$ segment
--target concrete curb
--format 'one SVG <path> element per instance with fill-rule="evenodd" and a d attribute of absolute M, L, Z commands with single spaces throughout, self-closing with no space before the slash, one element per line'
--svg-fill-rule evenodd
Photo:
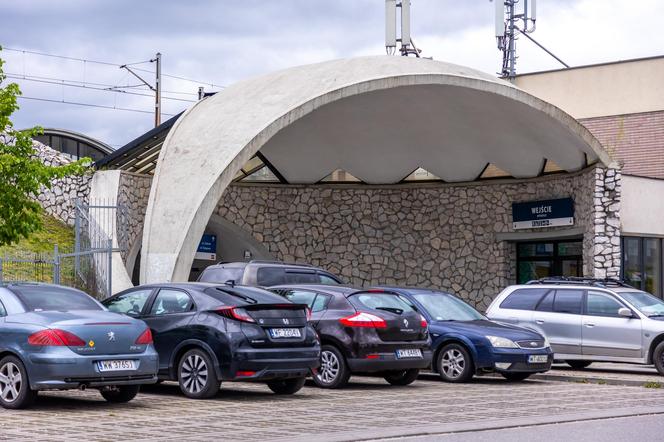
<path fill-rule="evenodd" d="M 326 434 L 316 434 L 315 441 L 339 442 L 354 441 L 367 441 L 426 436 L 503 429 L 518 427 L 565 423 L 580 421 L 660 414 L 664 414 L 664 406 L 658 407 L 642 407 L 624 408 L 596 411 L 559 414 L 561 415 L 488 420 L 484 421 L 473 421 L 444 424 L 427 425 L 415 427 L 392 427 L 379 430 L 372 429 L 369 436 L 367 431 L 360 430 L 341 434 L 330 433 Z M 290 439 L 274 439 L 279 440 L 298 442 L 309 442 L 313 439 L 309 436 Z"/>
<path fill-rule="evenodd" d="M 532 376 L 531 379 L 536 380 L 542 380 L 557 381 L 582 383 L 623 386 L 644 387 L 650 382 L 659 382 L 664 388 L 664 378 L 660 381 L 637 380 L 609 378 L 604 377 L 590 376 L 586 377 L 573 375 L 574 376 L 563 375 L 559 375 L 544 373 L 546 374 L 537 374 Z"/>

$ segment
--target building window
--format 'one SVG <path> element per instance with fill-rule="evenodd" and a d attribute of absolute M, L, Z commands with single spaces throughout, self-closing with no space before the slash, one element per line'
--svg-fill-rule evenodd
<path fill-rule="evenodd" d="M 628 237 L 626 236 L 622 238 L 622 276 L 625 281 L 636 288 L 646 291 L 662 299 L 664 291 L 663 278 L 664 268 L 662 260 L 662 252 L 664 245 L 664 240 L 660 238 L 642 237 Z"/>
<path fill-rule="evenodd" d="M 554 241 L 526 242 L 517 244 L 517 283 L 524 283 L 534 279 L 557 276 L 582 276 L 582 240 L 569 240 L 567 241 Z"/>

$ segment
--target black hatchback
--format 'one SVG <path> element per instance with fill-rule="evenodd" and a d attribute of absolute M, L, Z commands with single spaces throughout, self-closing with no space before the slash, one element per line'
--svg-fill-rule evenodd
<path fill-rule="evenodd" d="M 414 310 L 412 306 L 402 300 L 398 294 L 385 290 L 363 290 L 341 286 L 309 285 L 282 285 L 269 288 L 292 302 L 308 305 L 312 312 L 311 322 L 319 334 L 321 342 L 321 365 L 313 377 L 315 383 L 322 388 L 339 388 L 347 383 L 351 374 L 367 374 L 382 376 L 392 385 L 407 385 L 416 380 L 420 370 L 428 367 L 432 361 L 431 343 L 425 318 Z"/>
<path fill-rule="evenodd" d="M 218 392 L 222 381 L 263 381 L 277 394 L 292 394 L 301 389 L 307 376 L 319 365 L 320 345 L 316 332 L 308 322 L 308 309 L 306 305 L 292 303 L 271 292 L 257 288 L 228 285 L 197 283 L 172 283 L 138 286 L 120 293 L 102 302 L 109 310 L 144 320 L 151 329 L 155 347 L 159 355 L 159 380 L 177 380 L 185 396 L 199 399 L 212 397 Z"/>

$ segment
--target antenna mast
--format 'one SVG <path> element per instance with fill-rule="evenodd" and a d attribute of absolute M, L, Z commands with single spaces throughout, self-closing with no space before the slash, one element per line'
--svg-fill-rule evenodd
<path fill-rule="evenodd" d="M 397 42 L 400 42 L 401 46 L 399 50 L 402 56 L 414 55 L 419 58 L 421 50 L 416 47 L 414 42 L 411 37 L 410 30 L 410 0 L 385 0 L 385 8 L 386 27 L 385 44 L 387 55 L 395 55 L 397 51 Z M 397 39 L 397 8 L 401 9 L 400 19 L 401 23 L 401 36 Z"/>

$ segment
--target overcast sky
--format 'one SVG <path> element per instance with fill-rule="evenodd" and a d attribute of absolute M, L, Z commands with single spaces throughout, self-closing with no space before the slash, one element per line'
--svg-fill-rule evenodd
<path fill-rule="evenodd" d="M 194 79 L 201 83 L 165 78 L 163 88 L 167 97 L 193 100 L 199 85 L 209 90 L 219 90 L 208 84 L 227 85 L 247 77 L 287 67 L 343 57 L 384 54 L 384 0 L 81 0 L 0 0 L 0 46 L 122 64 L 149 60 L 159 50 L 163 55 L 162 73 Z M 660 0 L 538 0 L 537 29 L 533 36 L 571 66 L 664 54 L 664 2 Z M 494 73 L 500 69 L 500 54 L 495 45 L 494 30 L 494 5 L 488 0 L 412 0 L 412 36 L 424 55 Z M 151 128 L 154 116 L 150 114 L 26 100 L 20 100 L 21 109 L 14 116 L 15 125 L 20 128 L 35 125 L 70 129 L 90 135 L 118 148 Z M 61 79 L 98 83 L 101 89 L 112 85 L 136 85 L 139 81 L 118 67 L 53 58 L 5 50 L 0 55 L 6 61 L 5 72 L 20 76 L 46 77 L 57 83 Z M 11 79 L 19 83 L 25 96 L 152 111 L 154 98 L 148 97 Z M 522 37 L 518 43 L 518 73 L 560 68 L 557 62 Z M 175 114 L 192 103 L 165 99 L 164 114 Z M 154 69 L 151 63 L 134 65 L 141 69 Z M 146 88 L 134 88 L 133 92 L 150 95 Z M 152 81 L 154 75 L 140 71 L 141 75 Z"/>

